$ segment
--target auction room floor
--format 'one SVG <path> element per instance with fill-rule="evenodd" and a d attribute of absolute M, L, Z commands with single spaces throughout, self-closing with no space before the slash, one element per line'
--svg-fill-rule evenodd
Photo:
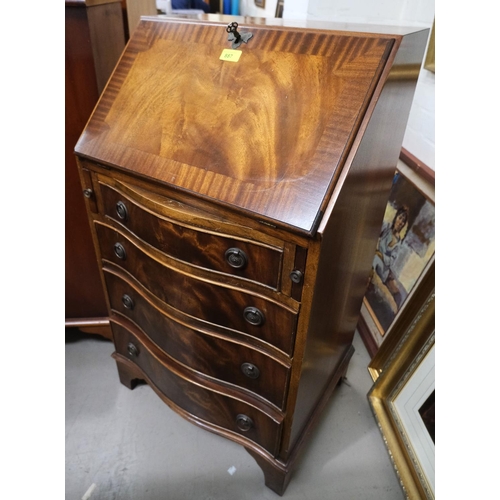
<path fill-rule="evenodd" d="M 66 333 L 66 500 L 228 500 L 265 499 L 276 500 L 280 497 L 264 486 L 263 473 L 243 447 L 191 424 L 168 408 L 147 385 L 140 385 L 132 391 L 120 384 L 114 360 L 112 343 L 97 336 L 86 336 L 70 330 Z M 347 373 L 347 383 L 341 384 L 328 404 L 299 462 L 283 498 L 289 500 L 402 500 L 404 496 L 366 397 L 372 383 L 367 368 L 369 356 L 357 332 L 354 341 L 355 351 Z"/>

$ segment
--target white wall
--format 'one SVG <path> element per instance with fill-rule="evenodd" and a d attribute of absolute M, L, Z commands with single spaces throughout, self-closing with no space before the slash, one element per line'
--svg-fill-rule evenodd
<path fill-rule="evenodd" d="M 431 28 L 435 14 L 434 0 L 285 0 L 283 17 L 287 19 L 304 19 L 391 25 L 397 24 L 406 26 L 427 27 Z M 431 168 L 435 169 L 435 100 L 434 96 L 435 88 L 435 75 L 422 67 L 403 143 L 403 147 Z M 274 17 L 276 0 L 266 0 L 266 8 L 262 9 L 255 6 L 254 0 L 240 0 L 241 15 L 245 15 L 257 17 Z"/>
<path fill-rule="evenodd" d="M 401 23 L 422 26 L 427 26 L 432 23 L 434 16 L 434 0 L 306 0 L 285 0 L 284 9 L 285 17 L 289 17 L 288 12 L 290 8 L 294 15 L 304 9 L 303 3 L 307 4 L 307 18 L 333 21 L 387 24 Z"/>
<path fill-rule="evenodd" d="M 435 170 L 435 74 L 422 68 L 418 82 L 403 142 L 403 146 L 411 153 L 428 166 Z"/>
<path fill-rule="evenodd" d="M 256 6 L 254 0 L 240 0 L 240 15 L 246 16 L 257 17 L 275 17 L 276 6 L 277 4 L 277 0 L 265 0 L 265 9 Z"/>

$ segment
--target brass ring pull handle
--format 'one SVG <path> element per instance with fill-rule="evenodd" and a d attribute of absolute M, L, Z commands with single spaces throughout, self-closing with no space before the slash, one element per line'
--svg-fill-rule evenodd
<path fill-rule="evenodd" d="M 236 269 L 242 269 L 246 266 L 248 262 L 248 258 L 246 254 L 241 249 L 233 247 L 228 249 L 225 253 L 225 257 L 228 264 L 232 267 Z"/>
<path fill-rule="evenodd" d="M 133 309 L 135 305 L 134 301 L 128 294 L 124 294 L 122 297 L 122 303 L 125 308 L 130 310 L 134 310 Z"/>
<path fill-rule="evenodd" d="M 126 221 L 128 217 L 128 211 L 126 206 L 122 201 L 118 201 L 116 204 L 116 211 L 118 216 L 121 220 Z"/>
<path fill-rule="evenodd" d="M 122 260 L 125 260 L 126 258 L 126 253 L 125 249 L 123 245 L 119 243 L 115 243 L 114 248 L 114 252 L 117 257 Z"/>
<path fill-rule="evenodd" d="M 136 357 L 139 355 L 139 351 L 137 348 L 134 344 L 130 342 L 127 346 L 127 350 L 130 357 Z"/>
<path fill-rule="evenodd" d="M 261 326 L 265 321 L 265 317 L 263 313 L 258 308 L 254 307 L 247 307 L 244 309 L 243 316 L 247 322 L 254 326 Z"/>
<path fill-rule="evenodd" d="M 242 364 L 240 368 L 244 375 L 251 379 L 256 379 L 260 376 L 260 371 L 256 366 L 251 363 L 246 362 Z"/>
<path fill-rule="evenodd" d="M 236 424 L 239 429 L 244 432 L 245 432 L 251 429 L 254 425 L 253 420 L 249 417 L 243 414 L 239 414 L 236 418 Z"/>

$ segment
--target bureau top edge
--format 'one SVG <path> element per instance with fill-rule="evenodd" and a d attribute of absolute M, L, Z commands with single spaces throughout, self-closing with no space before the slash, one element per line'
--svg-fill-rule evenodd
<path fill-rule="evenodd" d="M 378 36 L 399 37 L 408 35 L 412 33 L 427 29 L 431 26 L 415 25 L 376 24 L 341 22 L 306 19 L 266 18 L 262 17 L 225 15 L 223 14 L 206 14 L 198 13 L 196 14 L 191 14 L 185 17 L 173 16 L 167 14 L 151 15 L 144 15 L 140 17 L 141 20 L 157 22 L 176 22 L 180 23 L 193 22 L 200 22 L 219 23 L 226 26 L 229 22 L 235 21 L 244 26 L 251 25 L 256 28 L 260 27 L 269 28 L 284 28 L 300 30 L 331 31 L 356 33 L 368 36 Z"/>
<path fill-rule="evenodd" d="M 257 25 L 252 37 L 242 48 L 239 60 L 234 62 L 224 60 L 223 51 L 231 47 L 226 30 L 219 22 L 170 19 L 143 18 L 134 32 L 75 148 L 78 155 L 185 192 L 255 218 L 261 222 L 309 238 L 314 237 L 326 205 L 367 112 L 377 96 L 375 91 L 395 45 L 393 36 Z"/>

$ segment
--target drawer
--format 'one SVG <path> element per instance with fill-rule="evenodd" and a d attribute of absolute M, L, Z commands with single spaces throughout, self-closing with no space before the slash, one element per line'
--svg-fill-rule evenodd
<path fill-rule="evenodd" d="M 95 222 L 102 258 L 112 262 L 124 269 L 153 294 L 162 301 L 179 311 L 204 321 L 240 332 L 260 339 L 274 346 L 291 356 L 297 319 L 297 314 L 279 303 L 236 289 L 200 279 L 193 275 L 182 272 L 157 260 L 140 248 L 124 234 L 108 226 Z"/>
<path fill-rule="evenodd" d="M 159 309 L 152 299 L 145 298 L 139 287 L 130 283 L 113 273 L 106 271 L 104 272 L 111 308 L 132 320 L 160 348 L 178 361 L 204 374 L 251 391 L 279 407 L 283 409 L 289 375 L 289 367 L 257 350 L 239 343 L 229 341 L 198 329 L 196 323 L 181 315 Z"/>
<path fill-rule="evenodd" d="M 191 217 L 185 211 L 188 207 L 172 200 L 164 199 L 163 205 L 136 192 L 135 198 L 101 182 L 100 187 L 105 215 L 125 226 L 138 237 L 171 257 L 185 261 L 193 265 L 258 282 L 274 289 L 278 288 L 283 253 L 282 249 L 242 239 L 216 233 L 207 229 L 190 226 L 188 222 Z M 207 219 L 211 216 L 196 211 L 196 221 L 203 221 L 203 217 Z M 160 209 L 166 213 L 171 212 L 171 218 L 152 211 L 153 208 Z M 182 224 L 175 217 L 186 219 Z M 177 210 L 169 209 L 169 206 L 175 206 Z M 150 196 L 159 197 L 151 192 Z"/>
<path fill-rule="evenodd" d="M 164 354 L 145 338 L 141 338 L 139 331 L 134 333 L 129 329 L 112 320 L 112 326 L 116 352 L 130 360 L 137 365 L 159 392 L 180 408 L 197 418 L 215 425 L 236 435 L 241 436 L 258 444 L 275 456 L 277 452 L 281 432 L 283 416 L 278 412 L 269 414 L 257 405 L 251 404 L 230 395 L 223 388 L 198 380 L 196 376 Z"/>

